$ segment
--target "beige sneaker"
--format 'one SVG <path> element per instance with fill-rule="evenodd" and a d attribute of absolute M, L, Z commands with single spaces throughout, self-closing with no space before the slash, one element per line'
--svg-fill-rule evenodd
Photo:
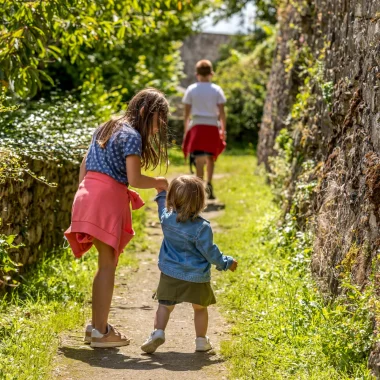
<path fill-rule="evenodd" d="M 102 334 L 97 330 L 93 328 L 91 335 L 91 348 L 104 348 L 117 347 L 129 345 L 130 341 L 127 337 L 115 329 L 112 325 L 108 324 L 107 327 L 107 334 Z"/>
<path fill-rule="evenodd" d="M 88 324 L 86 327 L 85 332 L 84 343 L 86 344 L 90 344 L 91 342 L 91 335 L 93 328 L 92 324 Z"/>

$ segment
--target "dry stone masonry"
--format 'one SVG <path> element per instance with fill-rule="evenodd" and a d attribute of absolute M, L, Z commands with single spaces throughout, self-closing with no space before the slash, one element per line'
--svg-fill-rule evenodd
<path fill-rule="evenodd" d="M 274 157 L 281 155 L 276 138 L 285 128 L 293 140 L 293 159 L 290 165 L 289 178 L 286 183 L 287 211 L 296 203 L 297 185 L 301 179 L 307 183 L 316 183 L 309 200 L 295 206 L 300 224 L 313 229 L 315 236 L 312 270 L 323 291 L 333 296 L 341 292 L 340 279 L 343 271 L 349 272 L 354 283 L 364 289 L 369 282 L 369 277 L 375 275 L 375 290 L 380 293 L 379 256 L 380 248 L 380 0 L 320 0 L 312 1 L 291 0 L 279 10 L 280 27 L 276 55 L 273 65 L 259 141 L 258 156 L 270 172 L 274 171 Z M 375 347 L 370 357 L 370 365 L 378 376 L 380 375 L 380 347 Z M 305 83 L 304 79 L 305 67 L 309 69 L 309 77 Z M 305 162 L 311 162 L 313 170 L 305 169 Z"/>
<path fill-rule="evenodd" d="M 34 262 L 43 254 L 51 254 L 53 250 L 63 246 L 63 233 L 70 223 L 70 214 L 73 198 L 78 185 L 79 166 L 68 162 L 60 163 L 50 161 L 28 160 L 29 167 L 38 177 L 43 176 L 51 183 L 56 182 L 58 187 L 50 187 L 25 173 L 21 181 L 9 180 L 0 186 L 1 221 L 0 234 L 11 235 L 17 235 L 15 243 L 24 245 L 12 253 L 12 258 L 17 262 L 24 264 L 30 264 Z"/>

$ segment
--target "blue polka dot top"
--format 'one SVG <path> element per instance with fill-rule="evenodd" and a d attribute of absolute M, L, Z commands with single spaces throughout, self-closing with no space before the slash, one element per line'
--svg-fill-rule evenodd
<path fill-rule="evenodd" d="M 142 141 L 141 136 L 135 129 L 124 123 L 121 128 L 112 135 L 107 143 L 105 148 L 101 148 L 96 141 L 94 135 L 86 159 L 86 170 L 106 174 L 113 178 L 119 182 L 128 185 L 128 181 L 126 169 L 126 157 L 129 155 L 137 155 L 141 157 L 142 151 Z"/>

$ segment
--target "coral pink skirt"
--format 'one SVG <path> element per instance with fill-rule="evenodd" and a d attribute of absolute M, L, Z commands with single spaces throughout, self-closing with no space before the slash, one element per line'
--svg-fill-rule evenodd
<path fill-rule="evenodd" d="M 79 258 L 90 249 L 93 244 L 93 239 L 96 239 L 114 248 L 116 262 L 125 247 L 133 237 L 135 233 L 132 227 L 132 221 L 131 208 L 136 209 L 141 208 L 144 204 L 138 193 L 128 189 L 126 185 L 118 182 L 108 175 L 96 172 L 89 171 L 79 186 L 73 202 L 72 211 L 71 225 L 64 233 L 72 249 L 75 256 Z"/>

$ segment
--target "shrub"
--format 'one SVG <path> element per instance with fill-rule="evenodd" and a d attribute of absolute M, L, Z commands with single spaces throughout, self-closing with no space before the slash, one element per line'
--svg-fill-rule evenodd
<path fill-rule="evenodd" d="M 216 72 L 216 81 L 224 89 L 227 99 L 227 127 L 229 135 L 229 139 L 233 141 L 244 141 L 257 142 L 258 132 L 262 117 L 266 93 L 266 85 L 270 74 L 272 58 L 275 44 L 275 31 L 273 26 L 266 25 L 263 29 L 266 35 L 265 39 L 257 44 L 251 54 L 244 54 L 240 53 L 236 50 L 231 50 L 228 58 L 223 61 L 219 62 Z"/>

